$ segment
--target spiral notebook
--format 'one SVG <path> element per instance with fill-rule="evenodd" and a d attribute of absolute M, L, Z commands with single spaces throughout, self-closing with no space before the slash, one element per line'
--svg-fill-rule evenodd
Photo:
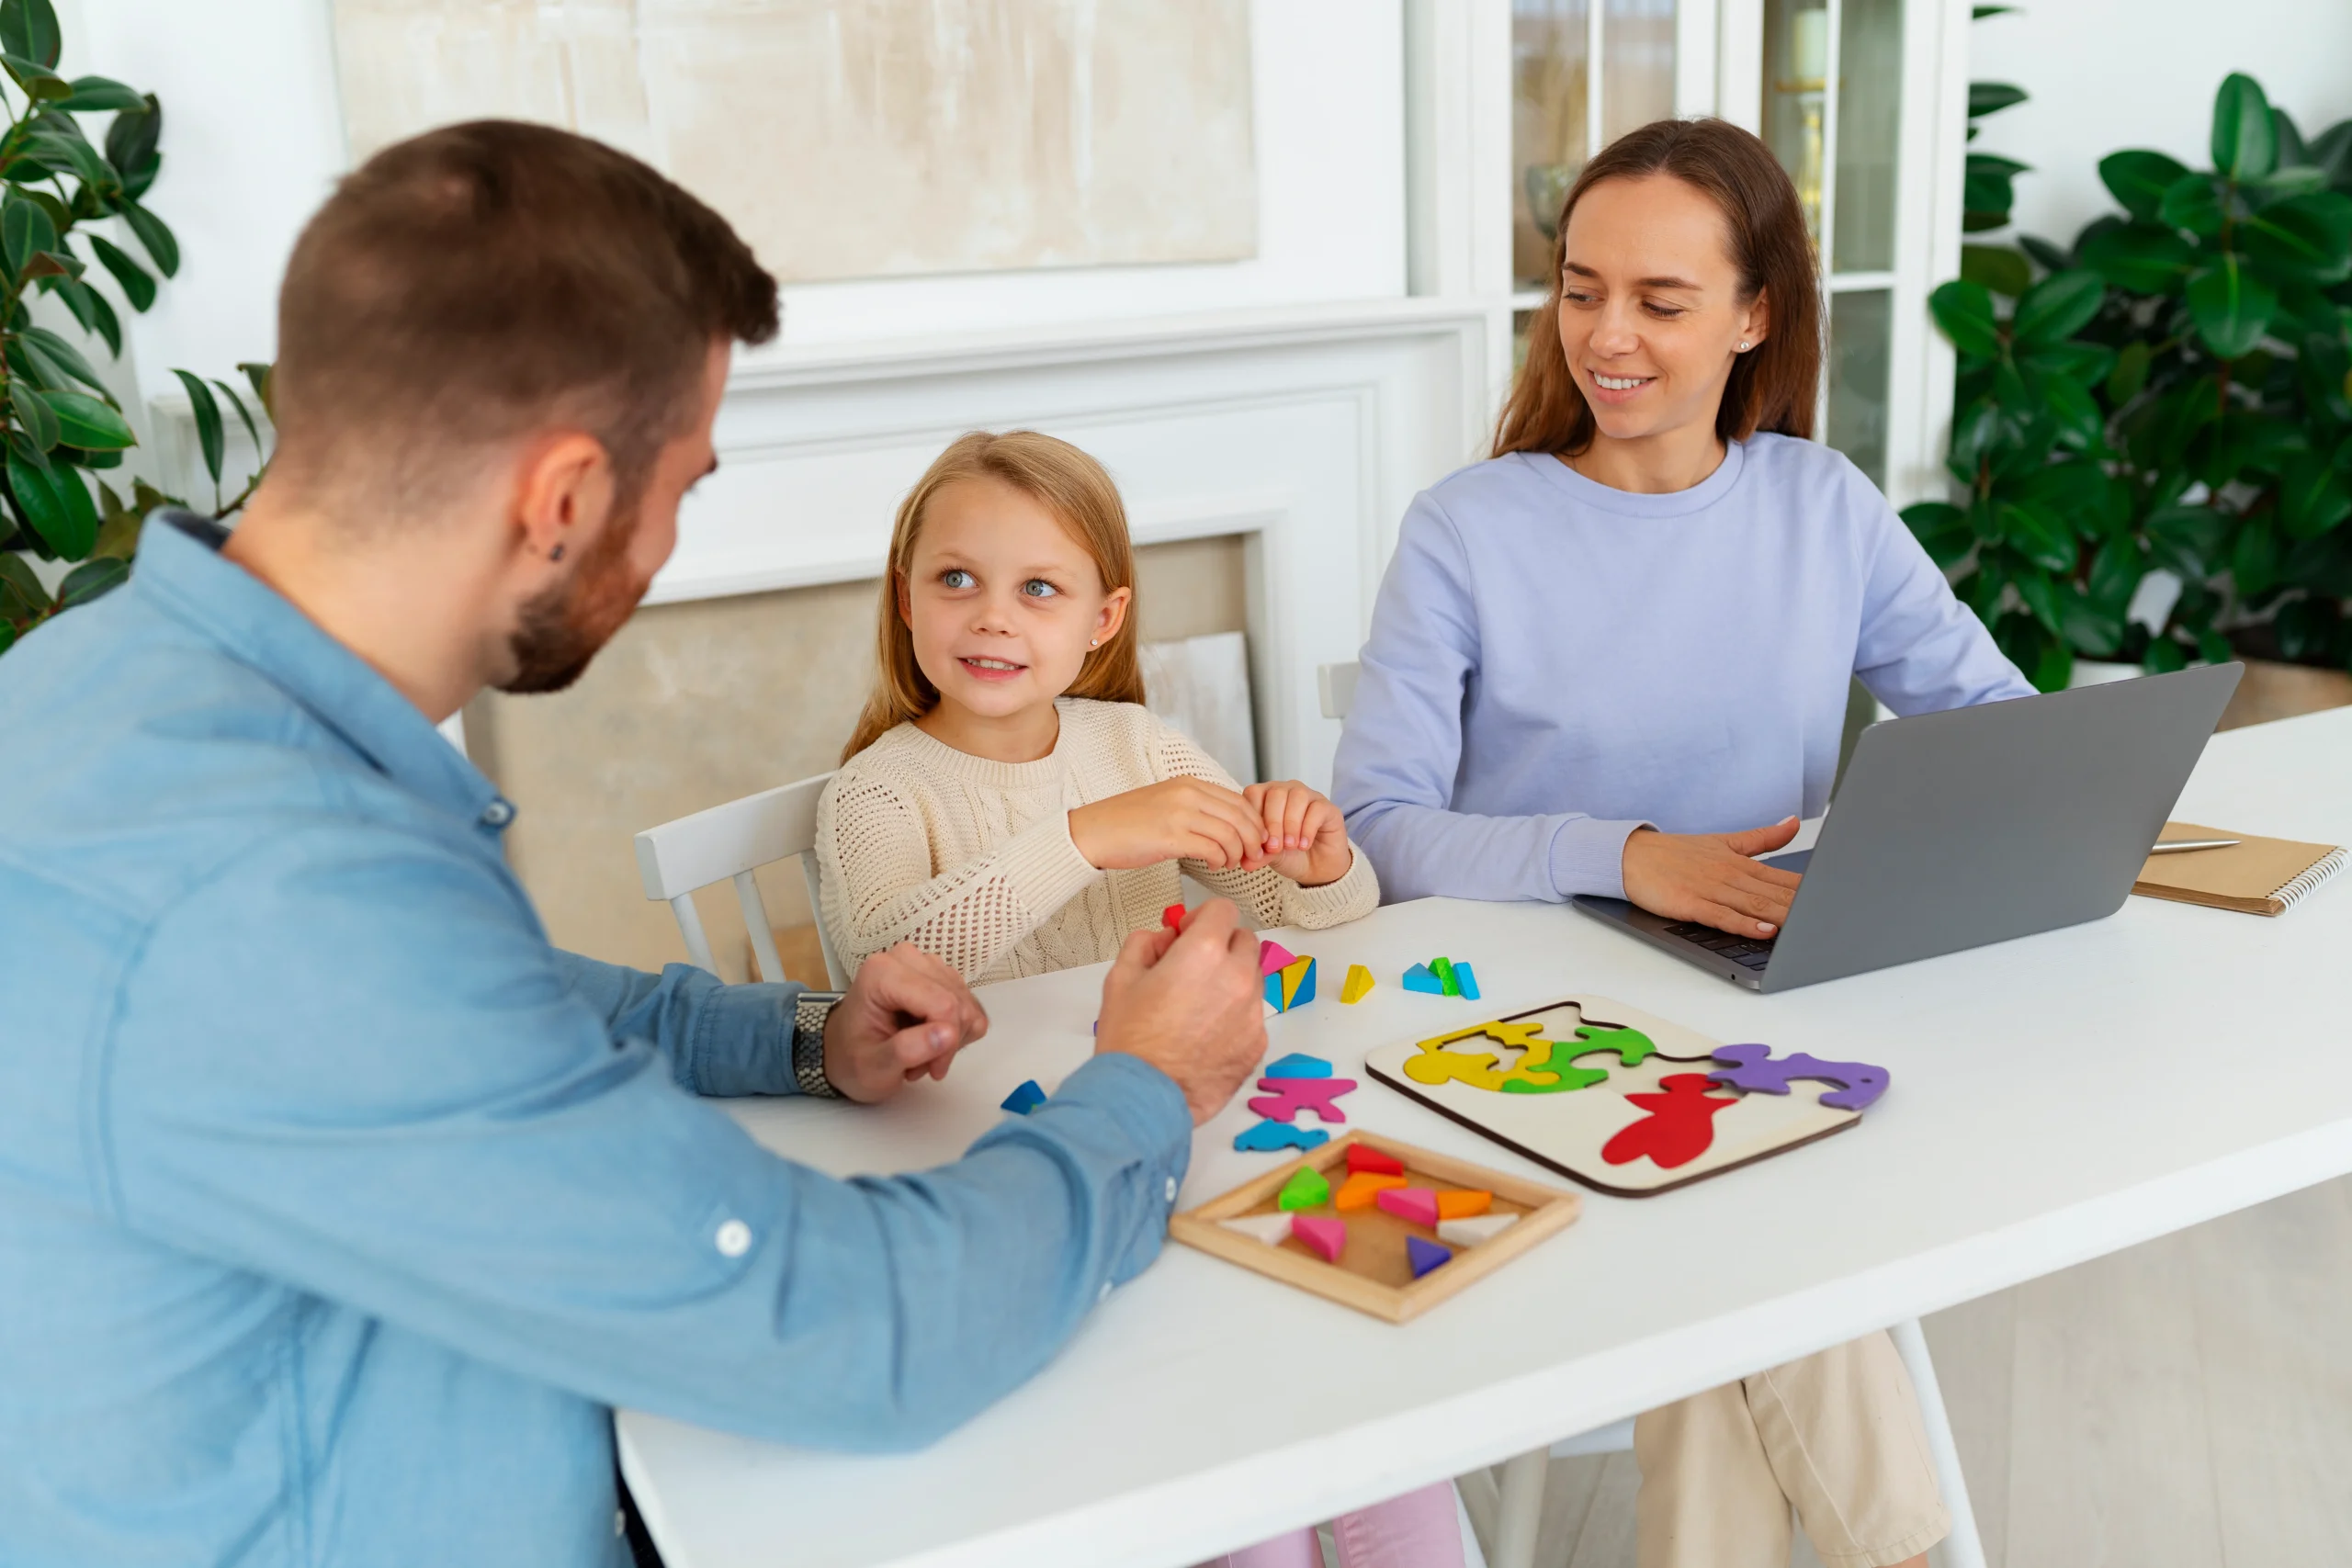
<path fill-rule="evenodd" d="M 2257 837 L 2229 830 L 2175 821 L 2166 823 L 2159 840 L 2195 838 L 2237 838 L 2242 841 L 2233 847 L 2148 857 L 2132 890 L 2135 894 L 2267 916 L 2278 916 L 2340 870 L 2347 856 L 2343 847 Z"/>

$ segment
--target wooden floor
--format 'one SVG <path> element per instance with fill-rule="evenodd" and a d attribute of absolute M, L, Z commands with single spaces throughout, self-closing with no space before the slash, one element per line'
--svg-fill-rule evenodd
<path fill-rule="evenodd" d="M 1925 1321 L 1991 1568 L 2343 1568 L 2352 1565 L 2352 1179 L 2331 1182 L 1936 1315 Z M 1542 1568 L 1633 1568 L 1633 1497 L 1639 1478 L 1629 1454 L 1553 1461 L 1537 1560 Z M 1817 1562 L 1800 1537 L 1796 1564 Z"/>

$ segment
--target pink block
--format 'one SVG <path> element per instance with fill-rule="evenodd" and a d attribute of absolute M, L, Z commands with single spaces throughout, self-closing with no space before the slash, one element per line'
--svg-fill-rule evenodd
<path fill-rule="evenodd" d="M 1357 1080 L 1343 1078 L 1261 1078 L 1258 1087 L 1267 1094 L 1248 1101 L 1250 1111 L 1270 1121 L 1294 1122 L 1301 1111 L 1312 1111 L 1319 1121 L 1329 1123 L 1345 1122 L 1347 1115 L 1330 1101 L 1356 1089 Z"/>
<path fill-rule="evenodd" d="M 1292 1235 L 1328 1262 L 1337 1263 L 1347 1241 L 1345 1222 L 1334 1218 L 1317 1217 L 1294 1213 L 1291 1223 Z"/>
<path fill-rule="evenodd" d="M 1408 1187 L 1385 1189 L 1376 1194 L 1375 1201 L 1380 1208 L 1409 1222 L 1435 1228 L 1439 1219 L 1437 1199 L 1433 1189 Z"/>
<path fill-rule="evenodd" d="M 1261 977 L 1279 972 L 1296 961 L 1295 956 L 1272 940 L 1261 940 Z"/>

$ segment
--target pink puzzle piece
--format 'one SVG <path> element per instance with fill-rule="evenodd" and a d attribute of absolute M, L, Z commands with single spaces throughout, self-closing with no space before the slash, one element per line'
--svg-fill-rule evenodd
<path fill-rule="evenodd" d="M 1383 1190 L 1375 1195 L 1375 1202 L 1382 1209 L 1409 1222 L 1434 1228 L 1440 1218 L 1436 1192 L 1428 1188 L 1408 1187 Z"/>
<path fill-rule="evenodd" d="M 1254 1113 L 1272 1122 L 1293 1122 L 1301 1111 L 1312 1111 L 1318 1120 L 1328 1123 L 1345 1122 L 1346 1115 L 1330 1101 L 1356 1088 L 1357 1080 L 1338 1077 L 1325 1078 L 1267 1077 L 1260 1079 L 1258 1087 L 1267 1093 L 1248 1101 L 1248 1108 Z"/>
<path fill-rule="evenodd" d="M 1329 1262 L 1337 1264 L 1345 1245 L 1346 1228 L 1345 1222 L 1333 1218 L 1292 1214 L 1291 1230 L 1294 1237 Z"/>
<path fill-rule="evenodd" d="M 1260 958 L 1261 965 L 1261 977 L 1277 973 L 1296 962 L 1296 957 L 1272 940 L 1261 940 Z"/>

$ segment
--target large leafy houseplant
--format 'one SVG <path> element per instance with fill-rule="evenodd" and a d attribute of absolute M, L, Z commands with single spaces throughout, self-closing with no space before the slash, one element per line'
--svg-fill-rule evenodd
<path fill-rule="evenodd" d="M 0 135 L 0 652 L 45 618 L 107 592 L 127 577 L 141 520 L 167 497 L 141 480 L 125 496 L 96 475 L 119 468 L 136 438 L 119 404 L 79 345 L 63 333 L 36 321 L 35 300 L 46 296 L 117 357 L 122 350 L 121 322 L 107 297 L 92 284 L 86 249 L 134 311 L 145 311 L 179 265 L 178 245 L 169 227 L 142 203 L 161 171 L 162 109 L 155 98 L 106 77 L 58 75 L 62 39 L 50 0 L 0 0 L 0 108 L 8 122 Z M 226 442 L 218 387 L 260 450 L 260 430 L 243 397 L 225 384 L 175 371 L 189 397 L 219 513 L 243 503 L 220 492 Z M 24 557 L 74 564 L 51 590 Z M 266 367 L 243 366 L 255 401 L 266 407 Z M 80 116 L 112 114 L 101 143 L 89 140 Z M 110 219 L 125 245 L 91 227 Z"/>
<path fill-rule="evenodd" d="M 2212 168 L 2193 172 L 2161 152 L 2126 150 L 2101 161 L 2100 176 L 2124 210 L 2092 221 L 2067 249 L 2025 236 L 2017 250 L 1971 245 L 1961 278 L 1936 290 L 1930 309 L 1961 359 L 1949 467 L 1960 489 L 1953 501 L 1908 507 L 1904 516 L 2010 655 L 2046 690 L 2065 683 L 2076 655 L 2133 660 L 2154 671 L 2247 651 L 2342 665 L 2352 659 L 2352 136 L 2349 120 L 2308 143 L 2248 76 L 2232 74 L 2218 90 L 2211 128 Z"/>

